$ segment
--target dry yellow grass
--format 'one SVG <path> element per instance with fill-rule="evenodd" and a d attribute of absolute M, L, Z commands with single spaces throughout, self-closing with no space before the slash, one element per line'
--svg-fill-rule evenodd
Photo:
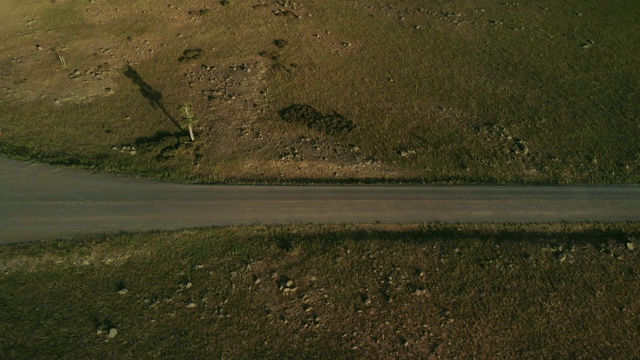
<path fill-rule="evenodd" d="M 637 3 L 619 0 L 603 2 L 581 1 L 511 3 L 480 1 L 403 2 L 349 1 L 297 2 L 269 1 L 232 1 L 225 5 L 209 1 L 73 1 L 3 2 L 0 77 L 0 153 L 12 156 L 169 179 L 217 182 L 345 181 L 349 180 L 510 183 L 637 183 L 640 179 L 640 144 L 638 82 L 639 76 Z M 309 106 L 324 117 L 325 128 L 308 127 L 309 119 L 282 120 L 280 111 L 296 104 Z M 191 104 L 194 115 L 202 121 L 194 128 L 198 140 L 194 142 L 175 124 L 185 103 Z M 342 131 L 322 131 L 341 127 L 329 122 L 344 118 L 356 126 Z M 68 64 L 65 69 L 49 48 L 53 48 Z M 138 76 L 137 80 L 125 75 L 130 67 Z"/>

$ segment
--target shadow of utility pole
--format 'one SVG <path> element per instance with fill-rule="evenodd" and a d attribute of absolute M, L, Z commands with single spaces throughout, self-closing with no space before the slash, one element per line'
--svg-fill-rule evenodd
<path fill-rule="evenodd" d="M 181 132 L 185 132 L 185 131 L 176 120 L 171 115 L 167 110 L 162 101 L 162 94 L 158 91 L 154 89 L 142 79 L 135 69 L 134 70 L 129 64 L 124 72 L 124 75 L 132 80 L 133 83 L 139 86 L 139 89 L 142 96 L 149 100 L 152 106 L 152 107 L 161 109 L 166 116 Z"/>

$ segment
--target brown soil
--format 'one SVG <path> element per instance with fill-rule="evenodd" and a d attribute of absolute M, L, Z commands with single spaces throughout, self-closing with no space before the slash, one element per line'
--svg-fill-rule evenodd
<path fill-rule="evenodd" d="M 421 225 L 250 227 L 117 236 L 109 239 L 86 239 L 0 247 L 0 337 L 0 357 L 21 359 L 50 358 L 96 358 L 108 353 L 113 358 L 219 358 L 445 359 L 506 358 L 528 359 L 551 358 L 638 358 L 637 340 L 640 327 L 638 224 L 466 225 Z M 108 336 L 112 329 L 118 330 L 115 337 Z"/>

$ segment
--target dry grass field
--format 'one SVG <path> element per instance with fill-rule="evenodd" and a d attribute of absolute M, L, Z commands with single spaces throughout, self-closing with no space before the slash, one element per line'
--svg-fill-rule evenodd
<path fill-rule="evenodd" d="M 419 183 L 632 184 L 640 181 L 640 2 L 623 0 L 503 1 L 475 0 L 220 0 L 1 0 L 0 5 L 0 155 L 173 181 L 208 183 Z M 100 358 L 298 358 L 518 358 L 639 358 L 640 300 L 639 224 L 316 225 L 226 228 L 118 235 L 0 246 L 0 359 Z"/>
<path fill-rule="evenodd" d="M 373 359 L 442 359 L 639 358 L 637 342 L 640 331 L 640 262 L 638 258 L 639 224 L 435 225 L 367 225 L 222 228 L 164 233 L 138 234 L 1 246 L 0 256 L 0 359 L 154 358 L 171 359 L 283 359 L 292 358 Z"/>
<path fill-rule="evenodd" d="M 172 0 L 48 0 L 32 1 L 4 0 L 0 7 L 0 153 L 9 156 L 180 181 L 213 182 L 334 182 L 357 181 L 453 183 L 637 183 L 640 179 L 640 62 L 638 2 L 620 0 L 604 1 L 586 0 L 507 2 L 474 0 L 398 1 Z M 190 141 L 184 106 L 188 105 L 196 140 Z"/>

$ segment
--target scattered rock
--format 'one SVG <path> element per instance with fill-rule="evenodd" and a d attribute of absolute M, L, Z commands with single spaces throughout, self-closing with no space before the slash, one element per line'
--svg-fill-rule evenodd
<path fill-rule="evenodd" d="M 588 49 L 595 43 L 591 40 L 587 40 L 586 42 L 581 44 L 581 47 L 584 49 Z"/>
<path fill-rule="evenodd" d="M 194 303 L 192 302 L 188 304 L 187 307 L 188 308 L 195 308 L 197 305 Z"/>
<path fill-rule="evenodd" d="M 128 289 L 124 288 L 118 291 L 118 293 L 122 295 L 124 295 L 128 293 Z"/>
<path fill-rule="evenodd" d="M 371 299 L 367 293 L 362 293 L 359 295 L 364 304 L 367 305 L 371 304 L 372 300 Z"/>
<path fill-rule="evenodd" d="M 561 253 L 556 254 L 556 259 L 560 261 L 562 263 L 567 260 L 567 255 L 563 252 L 559 252 Z"/>
<path fill-rule="evenodd" d="M 278 284 L 279 282 L 279 290 L 283 291 L 285 293 L 293 292 L 297 291 L 297 288 L 294 281 L 289 279 L 288 278 L 283 276 L 279 279 Z"/>
<path fill-rule="evenodd" d="M 121 152 L 122 153 L 127 153 L 131 155 L 136 155 L 137 153 L 136 147 L 134 146 L 123 145 L 121 146 L 114 146 L 113 145 L 112 150 Z"/>
<path fill-rule="evenodd" d="M 396 154 L 402 157 L 407 157 L 411 155 L 415 155 L 416 153 L 416 151 L 412 149 L 403 148 L 399 148 L 401 149 L 396 150 Z"/>
<path fill-rule="evenodd" d="M 635 248 L 635 246 L 633 242 L 627 242 L 626 245 L 627 249 L 631 251 L 633 251 Z"/>
<path fill-rule="evenodd" d="M 108 333 L 108 337 L 111 338 L 115 338 L 118 334 L 118 330 L 115 328 L 111 328 Z"/>
<path fill-rule="evenodd" d="M 72 79 L 79 79 L 77 78 L 81 77 L 81 72 L 77 69 L 75 69 L 74 72 L 69 75 L 69 78 Z"/>
<path fill-rule="evenodd" d="M 282 10 L 276 9 L 274 10 L 273 11 L 274 15 L 279 16 L 289 17 L 302 18 L 289 10 Z"/>
<path fill-rule="evenodd" d="M 399 337 L 399 342 L 404 346 L 409 346 L 409 340 L 402 336 Z"/>

